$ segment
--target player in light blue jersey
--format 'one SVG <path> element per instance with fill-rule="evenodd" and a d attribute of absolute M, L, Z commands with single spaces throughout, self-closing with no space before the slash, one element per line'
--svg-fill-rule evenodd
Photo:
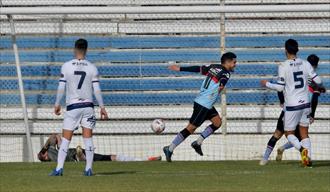
<path fill-rule="evenodd" d="M 222 55 L 221 60 L 221 65 L 217 64 L 213 64 L 208 66 L 201 66 L 181 67 L 177 65 L 171 65 L 168 69 L 175 71 L 180 71 L 197 72 L 202 74 L 206 76 L 201 86 L 199 95 L 195 98 L 194 103 L 193 113 L 190 119 L 189 123 L 186 128 L 179 133 L 177 135 L 170 145 L 163 148 L 167 161 L 171 163 L 171 157 L 175 148 L 181 143 L 199 127 L 205 120 L 209 120 L 212 122 L 191 145 L 199 155 L 203 155 L 201 147 L 203 140 L 220 128 L 221 124 L 221 120 L 220 116 L 217 111 L 213 106 L 217 100 L 220 93 L 224 88 L 230 77 L 230 72 L 233 71 L 236 66 L 236 56 L 233 52 L 229 52 Z"/>

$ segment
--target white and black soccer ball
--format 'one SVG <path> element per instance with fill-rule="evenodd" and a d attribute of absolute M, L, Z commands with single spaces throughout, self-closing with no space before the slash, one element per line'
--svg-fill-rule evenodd
<path fill-rule="evenodd" d="M 157 134 L 161 134 L 165 129 L 165 122 L 161 119 L 156 119 L 152 122 L 151 127 L 152 131 Z"/>

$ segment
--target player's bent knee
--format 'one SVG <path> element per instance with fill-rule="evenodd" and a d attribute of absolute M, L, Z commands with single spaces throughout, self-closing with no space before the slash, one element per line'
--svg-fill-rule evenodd
<path fill-rule="evenodd" d="M 283 136 L 284 132 L 277 130 L 276 130 L 273 135 L 276 139 L 279 139 Z"/>
<path fill-rule="evenodd" d="M 194 133 L 194 131 L 195 131 L 197 127 L 194 125 L 190 123 L 189 123 L 187 127 L 186 128 L 190 133 Z"/>
<path fill-rule="evenodd" d="M 211 121 L 213 126 L 216 127 L 217 127 L 218 130 L 220 128 L 222 124 L 222 120 L 221 120 L 220 116 L 216 116 L 212 118 Z"/>
<path fill-rule="evenodd" d="M 73 131 L 65 129 L 63 129 L 62 132 L 62 137 L 63 137 L 68 140 L 71 141 L 73 135 Z"/>

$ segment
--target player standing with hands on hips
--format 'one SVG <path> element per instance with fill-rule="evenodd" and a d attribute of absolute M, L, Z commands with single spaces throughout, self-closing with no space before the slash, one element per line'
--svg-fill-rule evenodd
<path fill-rule="evenodd" d="M 80 126 L 82 127 L 83 141 L 84 141 L 86 157 L 86 166 L 84 172 L 84 176 L 92 176 L 92 168 L 94 152 L 94 147 L 92 137 L 92 132 L 95 126 L 96 120 L 94 111 L 93 96 L 93 92 L 101 110 L 100 111 L 101 119 L 108 119 L 107 113 L 104 107 L 98 76 L 98 71 L 95 65 L 85 59 L 88 45 L 88 42 L 84 39 L 78 39 L 75 43 L 74 54 L 76 58 L 63 64 L 61 71 L 61 76 L 59 82 L 54 110 L 56 115 L 61 115 L 61 109 L 60 102 L 66 90 L 66 110 L 64 117 L 62 136 L 62 141 L 58 152 L 57 167 L 50 174 L 50 176 L 63 176 L 63 168 L 70 142 L 73 135 L 73 131 Z"/>
<path fill-rule="evenodd" d="M 321 79 L 314 71 L 313 67 L 308 62 L 297 57 L 297 53 L 299 50 L 297 41 L 289 38 L 285 43 L 285 48 L 287 60 L 279 65 L 278 72 L 278 79 L 276 83 L 272 83 L 265 80 L 261 81 L 262 86 L 281 92 L 284 91 L 285 102 L 284 126 L 285 134 L 288 140 L 295 148 L 301 152 L 301 158 L 304 166 L 311 166 L 311 142 L 308 134 L 308 130 L 310 119 L 311 106 L 309 97 L 308 84 L 308 79 L 309 79 L 319 85 L 321 84 Z M 294 134 L 297 124 L 299 124 L 299 128 L 301 139 L 301 143 Z"/>

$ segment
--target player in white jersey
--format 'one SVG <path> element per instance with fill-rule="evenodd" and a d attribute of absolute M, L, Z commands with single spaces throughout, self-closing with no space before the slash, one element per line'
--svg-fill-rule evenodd
<path fill-rule="evenodd" d="M 281 63 L 278 69 L 278 79 L 276 83 L 272 83 L 265 80 L 260 81 L 262 85 L 274 90 L 280 91 L 284 91 L 285 103 L 284 126 L 285 134 L 288 140 L 295 148 L 301 152 L 302 162 L 305 166 L 310 166 L 311 150 L 311 143 L 308 134 L 308 129 L 310 121 L 309 117 L 310 115 L 310 104 L 308 87 L 308 77 L 317 84 L 321 84 L 321 80 L 314 71 L 311 65 L 307 61 L 297 58 L 298 44 L 296 40 L 290 39 L 285 42 L 285 47 L 287 59 L 285 62 Z M 299 128 L 301 139 L 301 143 L 294 134 L 297 124 L 299 124 Z"/>
<path fill-rule="evenodd" d="M 61 115 L 61 108 L 60 103 L 65 91 L 66 91 L 66 111 L 64 115 L 64 118 L 62 134 L 62 140 L 58 154 L 57 162 L 57 166 L 49 176 L 63 176 L 63 166 L 74 130 L 81 125 L 82 129 L 83 139 L 85 145 L 86 161 L 86 166 L 84 172 L 84 176 L 92 176 L 92 167 L 94 152 L 94 147 L 92 139 L 92 131 L 95 126 L 96 120 L 94 112 L 93 92 L 101 110 L 100 111 L 101 119 L 108 119 L 107 113 L 104 107 L 98 77 L 98 71 L 95 65 L 94 65 L 85 59 L 88 45 L 87 41 L 84 39 L 80 39 L 75 42 L 75 47 L 74 51 L 75 55 L 75 59 L 67 62 L 61 67 L 61 76 L 59 83 L 55 105 L 54 111 L 56 115 Z"/>
<path fill-rule="evenodd" d="M 276 129 L 267 144 L 267 146 L 263 156 L 259 163 L 261 165 L 266 165 L 268 162 L 269 157 L 271 154 L 277 142 L 284 134 L 284 125 L 283 118 L 285 113 L 284 110 L 282 110 L 282 111 L 277 121 Z M 316 108 L 318 103 L 318 98 L 320 94 L 325 92 L 326 91 L 324 87 L 321 87 L 317 85 L 312 81 L 309 79 L 308 83 L 308 87 L 309 91 L 311 105 L 310 124 L 312 124 L 314 120 Z M 276 161 L 281 161 L 284 150 L 288 149 L 292 147 L 294 147 L 288 142 L 282 146 L 278 148 L 277 152 Z M 308 56 L 307 61 L 311 64 L 314 69 L 315 70 L 316 70 L 318 65 L 319 59 L 315 54 L 312 54 Z M 283 92 L 278 92 L 278 97 L 280 101 L 280 106 L 283 108 L 284 102 L 284 97 Z M 295 132 L 295 136 L 301 141 L 301 139 L 299 129 L 299 125 L 297 125 L 296 128 Z"/>

